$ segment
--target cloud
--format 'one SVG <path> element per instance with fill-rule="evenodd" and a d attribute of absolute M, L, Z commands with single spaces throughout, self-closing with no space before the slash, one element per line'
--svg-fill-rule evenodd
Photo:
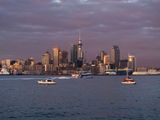
<path fill-rule="evenodd" d="M 108 50 L 115 44 L 119 44 L 122 52 L 120 53 L 125 54 L 125 51 L 134 52 L 141 46 L 137 46 L 137 44 L 147 46 L 147 50 L 155 49 L 151 51 L 153 59 L 157 59 L 156 54 L 158 50 L 153 48 L 152 46 L 160 46 L 159 37 L 160 39 L 160 23 L 159 25 L 160 17 L 160 13 L 159 0 L 92 0 L 27 0 L 0 0 L 0 39 L 1 43 L 0 45 L 1 57 L 6 54 L 7 56 L 14 52 L 14 56 L 23 56 L 31 54 L 31 55 L 36 57 L 40 56 L 44 49 L 49 49 L 55 45 L 55 44 L 59 44 L 62 48 L 66 48 L 69 50 L 70 44 L 75 43 L 77 38 L 78 31 L 77 30 L 81 29 L 82 33 L 82 37 L 84 44 L 84 48 L 86 48 L 88 52 L 88 57 L 93 58 L 97 55 L 100 49 Z M 25 44 L 25 48 L 19 46 L 21 43 Z M 151 45 L 151 40 L 155 42 Z M 35 48 L 34 45 L 35 43 L 38 43 Z M 136 56 L 140 58 L 140 55 Z M 15 48 L 16 50 L 10 49 Z"/>
<path fill-rule="evenodd" d="M 139 0 L 122 0 L 123 3 L 135 3 L 139 2 Z"/>
<path fill-rule="evenodd" d="M 52 4 L 53 3 L 61 4 L 63 2 L 60 0 L 52 0 Z"/>

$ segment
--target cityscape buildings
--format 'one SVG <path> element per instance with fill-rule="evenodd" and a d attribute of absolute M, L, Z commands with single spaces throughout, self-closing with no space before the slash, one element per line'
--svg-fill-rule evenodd
<path fill-rule="evenodd" d="M 127 67 L 129 69 L 133 72 L 137 70 L 138 71 L 147 71 L 148 69 L 144 67 L 137 67 L 136 64 L 136 57 L 133 55 L 128 55 L 128 59 L 121 59 L 119 46 L 114 45 L 111 49 L 110 54 L 103 50 L 101 50 L 99 55 L 97 56 L 95 60 L 93 60 L 90 62 L 86 63 L 86 61 L 84 64 L 84 51 L 82 42 L 81 38 L 79 33 L 79 35 L 78 39 L 76 43 L 72 45 L 70 53 L 70 60 L 68 59 L 69 57 L 69 53 L 65 50 L 61 50 L 60 48 L 56 47 L 52 48 L 51 51 L 52 52 L 48 51 L 43 54 L 41 58 L 41 62 L 36 62 L 34 58 L 32 57 L 31 57 L 26 60 L 18 59 L 14 60 L 8 59 L 4 59 L 0 60 L 0 72 L 2 68 L 4 72 L 5 70 L 7 71 L 11 74 L 55 74 L 61 75 L 62 74 L 68 75 L 76 71 L 87 71 L 92 73 L 93 74 L 97 74 L 104 75 L 106 74 L 116 72 L 119 76 L 123 72 L 124 75 Z M 155 69 L 151 68 L 152 71 L 155 71 Z"/>

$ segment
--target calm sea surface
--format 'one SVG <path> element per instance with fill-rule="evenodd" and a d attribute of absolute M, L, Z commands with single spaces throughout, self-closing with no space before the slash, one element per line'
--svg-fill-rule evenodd
<path fill-rule="evenodd" d="M 160 120 L 160 76 L 134 76 L 137 82 L 137 85 L 122 85 L 121 82 L 124 76 L 95 76 L 89 79 L 85 78 L 75 80 L 68 77 L 64 78 L 60 77 L 59 80 L 57 77 L 57 84 L 48 86 L 44 85 L 38 85 L 36 80 L 48 78 L 45 76 L 0 76 L 0 120 Z"/>

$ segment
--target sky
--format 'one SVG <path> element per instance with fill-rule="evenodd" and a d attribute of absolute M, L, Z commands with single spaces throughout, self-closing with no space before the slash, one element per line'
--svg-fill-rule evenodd
<path fill-rule="evenodd" d="M 63 50 L 67 50 L 69 52 L 72 45 L 76 43 L 78 39 L 78 32 L 81 31 L 81 38 L 83 43 L 83 47 L 85 51 L 85 56 L 87 60 L 95 59 L 101 50 L 105 50 L 108 54 L 113 45 L 119 45 L 121 52 L 121 58 L 123 59 L 127 58 L 127 55 L 130 54 L 135 55 L 137 59 L 137 64 L 140 66 L 154 66 L 160 67 L 160 13 L 160 0 L 0 0 L 0 59 L 9 58 L 13 59 L 17 58 L 21 58 L 26 59 L 33 56 L 36 60 L 41 61 L 41 56 L 44 52 L 49 51 L 54 47 L 59 47 Z"/>

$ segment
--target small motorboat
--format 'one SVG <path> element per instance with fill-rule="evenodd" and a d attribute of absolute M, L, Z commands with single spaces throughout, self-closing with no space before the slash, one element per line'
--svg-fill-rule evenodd
<path fill-rule="evenodd" d="M 136 81 L 130 77 L 129 76 L 125 78 L 124 79 L 121 83 L 124 84 L 131 85 L 132 84 L 136 84 Z"/>
<path fill-rule="evenodd" d="M 38 80 L 38 82 L 37 80 L 38 84 L 47 85 L 51 85 L 56 84 L 56 81 L 55 80 L 47 79 L 45 80 Z"/>
<path fill-rule="evenodd" d="M 77 73 L 75 73 L 71 75 L 73 77 L 71 78 L 76 78 L 76 79 L 81 77 L 81 75 Z"/>

